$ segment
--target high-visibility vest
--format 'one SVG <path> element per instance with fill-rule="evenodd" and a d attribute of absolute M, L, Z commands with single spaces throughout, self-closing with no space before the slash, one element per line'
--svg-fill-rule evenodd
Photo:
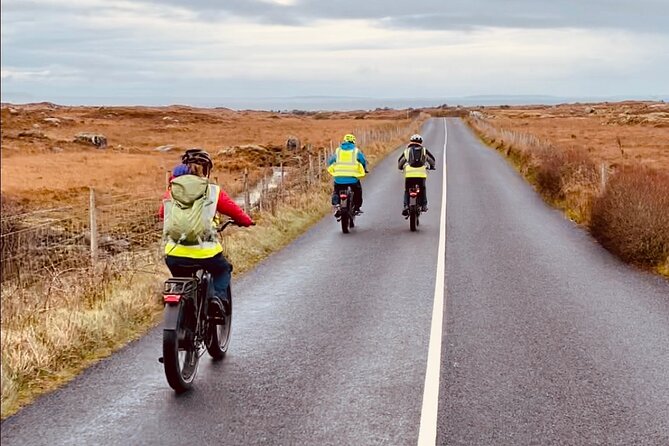
<path fill-rule="evenodd" d="M 205 240 L 193 245 L 185 245 L 169 239 L 166 242 L 164 251 L 165 255 L 198 259 L 210 258 L 222 252 L 223 249 L 217 237 L 214 235 L 213 240 Z M 212 228 L 212 233 L 216 234 L 217 221 L 216 216 L 216 211 L 220 189 L 219 185 L 209 184 L 207 202 L 211 204 L 204 207 L 204 221 L 208 221 Z M 167 219 L 172 205 L 170 197 L 164 200 L 165 219 Z"/>
<path fill-rule="evenodd" d="M 420 167 L 412 167 L 408 164 L 409 154 L 409 148 L 406 148 L 404 152 L 404 156 L 407 162 L 404 168 L 404 172 L 405 178 L 427 178 L 427 167 L 424 165 Z M 423 150 L 427 150 L 424 147 Z"/>
<path fill-rule="evenodd" d="M 337 147 L 335 154 L 335 162 L 328 167 L 328 172 L 334 177 L 350 177 L 361 178 L 365 176 L 364 166 L 358 161 L 358 155 L 359 151 L 356 147 L 352 150 L 344 150 L 340 147 Z"/>

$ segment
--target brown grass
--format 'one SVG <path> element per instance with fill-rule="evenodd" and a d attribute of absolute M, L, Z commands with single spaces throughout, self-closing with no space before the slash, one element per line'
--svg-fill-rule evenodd
<path fill-rule="evenodd" d="M 594 203 L 590 225 L 591 232 L 605 247 L 627 261 L 643 265 L 660 266 L 669 264 L 669 173 L 656 171 L 642 166 L 627 166 L 611 177 L 603 193 Z"/>
<path fill-rule="evenodd" d="M 669 277 L 669 163 L 665 167 L 663 155 L 649 161 L 646 157 L 654 153 L 655 145 L 663 146 L 669 156 L 669 134 L 664 135 L 665 128 L 654 119 L 647 122 L 642 114 L 631 120 L 626 118 L 621 125 L 641 125 L 651 121 L 654 128 L 659 128 L 661 141 L 654 140 L 650 149 L 637 146 L 635 151 L 646 155 L 629 159 L 622 151 L 620 164 L 607 164 L 607 150 L 597 151 L 594 147 L 587 150 L 578 145 L 561 145 L 536 134 L 504 127 L 508 120 L 500 121 L 495 115 L 487 119 L 469 118 L 468 122 L 484 141 L 502 152 L 511 159 L 518 169 L 548 202 L 564 210 L 571 219 L 588 227 L 592 234 L 608 249 L 626 261 L 645 267 L 652 267 L 661 274 Z M 517 110 L 506 111 L 505 116 L 513 115 Z M 524 111 L 519 119 L 528 120 Z M 533 128 L 530 124 L 521 128 Z M 613 133 L 622 133 L 618 128 Z M 547 119 L 544 114 L 540 119 Z"/>
<path fill-rule="evenodd" d="M 89 186 L 115 193 L 143 193 L 161 189 L 165 183 L 165 172 L 178 163 L 182 148 L 203 147 L 216 156 L 216 172 L 219 183 L 232 192 L 239 189 L 243 169 L 267 166 L 285 146 L 287 139 L 292 136 L 299 138 L 302 146 L 329 147 L 331 141 L 336 144 L 345 133 L 407 125 L 410 121 L 402 111 L 386 111 L 350 113 L 330 112 L 325 119 L 317 113 L 236 112 L 226 109 L 202 109 L 186 107 L 61 107 L 48 104 L 22 106 L 2 105 L 2 192 L 33 206 L 76 203 Z M 99 150 L 72 141 L 75 134 L 83 131 L 103 133 L 107 138 L 110 146 L 107 150 Z M 18 136 L 23 132 L 32 130 L 44 133 L 41 138 Z M 170 144 L 175 147 L 171 153 L 155 152 L 156 147 Z M 60 119 L 59 125 L 43 121 L 51 116 Z M 233 157 L 225 153 L 237 146 Z"/>

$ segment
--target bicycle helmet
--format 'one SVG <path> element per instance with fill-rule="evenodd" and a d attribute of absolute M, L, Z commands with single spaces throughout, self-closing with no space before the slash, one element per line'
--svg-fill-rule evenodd
<path fill-rule="evenodd" d="M 202 149 L 198 148 L 194 148 L 186 150 L 182 157 L 182 164 L 198 164 L 204 166 L 208 173 L 213 167 L 213 163 L 209 154 L 209 153 Z"/>
<path fill-rule="evenodd" d="M 418 134 L 415 134 L 410 137 L 410 142 L 422 144 L 423 140 L 422 136 Z"/>
<path fill-rule="evenodd" d="M 352 134 L 346 134 L 343 139 L 344 142 L 349 142 L 355 144 L 356 140 L 356 137 Z"/>

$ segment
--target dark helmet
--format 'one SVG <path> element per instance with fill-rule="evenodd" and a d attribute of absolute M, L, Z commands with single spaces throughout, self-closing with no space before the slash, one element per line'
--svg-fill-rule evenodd
<path fill-rule="evenodd" d="M 197 148 L 188 149 L 183 155 L 181 159 L 183 164 L 198 164 L 204 166 L 208 173 L 213 167 L 213 163 L 209 154 L 209 153 L 202 149 Z"/>

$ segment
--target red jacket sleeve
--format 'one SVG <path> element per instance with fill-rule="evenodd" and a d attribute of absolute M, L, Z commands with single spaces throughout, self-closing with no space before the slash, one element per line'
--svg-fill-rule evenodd
<path fill-rule="evenodd" d="M 164 200 L 170 197 L 170 192 L 168 189 L 164 194 L 161 201 L 160 207 L 158 213 L 158 215 L 161 220 L 164 219 Z"/>
<path fill-rule="evenodd" d="M 243 226 L 251 226 L 253 223 L 252 219 L 221 189 L 220 190 L 217 205 L 217 211 L 230 217 L 237 223 Z"/>

